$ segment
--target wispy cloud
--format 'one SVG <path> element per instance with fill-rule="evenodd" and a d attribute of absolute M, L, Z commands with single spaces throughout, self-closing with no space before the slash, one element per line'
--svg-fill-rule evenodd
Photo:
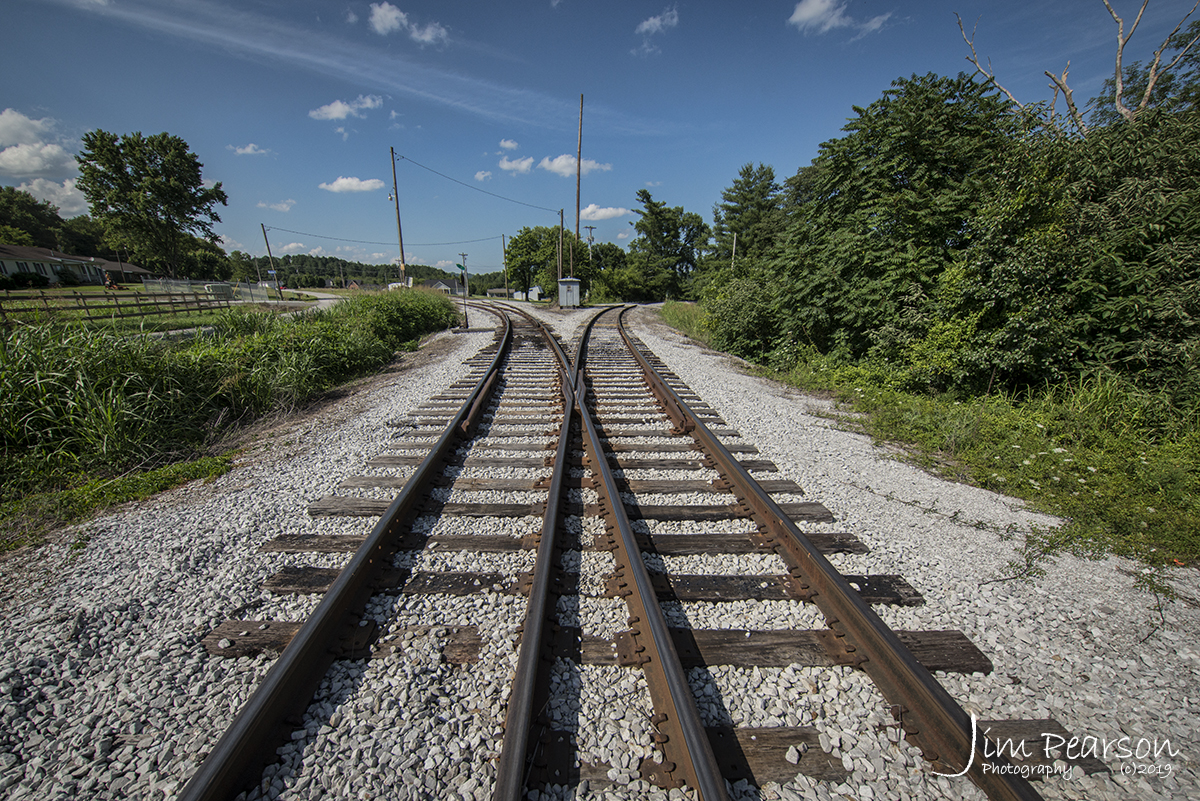
<path fill-rule="evenodd" d="M 609 207 L 603 208 L 599 207 L 595 204 L 590 204 L 579 212 L 581 219 L 591 221 L 601 221 L 615 218 L 625 216 L 631 213 L 629 209 L 618 207 Z"/>
<path fill-rule="evenodd" d="M 270 204 L 264 201 L 257 202 L 257 208 L 265 208 L 283 212 L 289 212 L 290 210 L 297 202 L 293 199 L 288 199 L 277 203 L 272 203 Z"/>
<path fill-rule="evenodd" d="M 533 157 L 528 157 L 512 160 L 506 156 L 501 158 L 498 166 L 503 170 L 513 173 L 530 173 L 534 161 Z"/>
<path fill-rule="evenodd" d="M 476 173 L 474 177 L 476 181 L 485 181 L 491 178 L 493 174 L 489 171 L 481 170 Z"/>
<path fill-rule="evenodd" d="M 577 99 L 563 99 L 522 87 L 514 87 L 420 63 L 412 57 L 349 38 L 342 38 L 332 29 L 315 30 L 214 0 L 129 0 L 103 5 L 75 0 L 49 0 L 78 13 L 88 13 L 157 34 L 206 45 L 223 54 L 233 53 L 254 59 L 265 59 L 372 88 L 387 94 L 401 94 L 492 121 L 536 126 L 554 130 L 571 130 L 577 111 Z M 640 134 L 661 134 L 671 126 L 659 123 L 649 124 L 597 104 L 588 111 L 594 124 L 612 130 Z"/>
<path fill-rule="evenodd" d="M 652 37 L 677 26 L 679 22 L 679 15 L 677 9 L 673 7 L 664 10 L 661 14 L 649 18 L 641 22 L 636 28 L 634 33 L 643 37 L 642 45 L 633 51 L 636 54 L 647 55 L 658 51 L 658 47 L 652 42 Z"/>
<path fill-rule="evenodd" d="M 837 28 L 850 28 L 859 32 L 855 39 L 879 30 L 890 17 L 891 13 L 881 14 L 862 23 L 845 14 L 846 4 L 845 0 L 802 0 L 796 6 L 787 23 L 794 25 L 802 32 L 806 34 L 812 33 L 823 34 Z"/>
<path fill-rule="evenodd" d="M 373 191 L 383 188 L 384 184 L 382 180 L 376 179 L 363 180 L 356 177 L 343 177 L 339 176 L 334 182 L 319 184 L 319 188 L 336 193 Z"/>
<path fill-rule="evenodd" d="M 360 118 L 364 116 L 360 111 L 378 108 L 382 105 L 382 98 L 375 95 L 365 96 L 359 95 L 357 99 L 348 103 L 341 100 L 335 100 L 330 103 L 308 112 L 308 116 L 313 119 L 320 120 L 341 120 L 351 116 Z"/>
<path fill-rule="evenodd" d="M 271 154 L 272 150 L 259 148 L 254 142 L 247 145 L 241 146 L 228 145 L 227 149 L 232 150 L 238 155 L 262 155 Z"/>
<path fill-rule="evenodd" d="M 508 139 L 504 139 L 500 141 L 499 146 L 504 150 L 513 150 L 518 149 L 519 145 L 515 140 Z"/>
<path fill-rule="evenodd" d="M 564 154 L 552 159 L 544 157 L 537 167 L 565 177 L 572 177 L 576 175 L 576 166 L 577 160 L 574 155 Z M 612 164 L 602 164 L 590 159 L 583 159 L 579 168 L 580 174 L 585 175 L 593 171 L 611 171 Z"/>

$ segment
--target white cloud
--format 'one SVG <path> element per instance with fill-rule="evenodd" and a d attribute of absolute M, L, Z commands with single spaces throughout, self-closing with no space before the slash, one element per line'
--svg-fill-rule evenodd
<path fill-rule="evenodd" d="M 46 177 L 58 177 L 72 174 L 78 169 L 73 157 L 60 143 L 45 141 L 52 136 L 56 121 L 50 118 L 34 120 L 8 107 L 0 115 L 0 174 L 21 178 Z"/>
<path fill-rule="evenodd" d="M 424 45 L 442 43 L 448 40 L 449 33 L 446 27 L 436 22 L 430 22 L 422 26 L 410 23 L 407 14 L 388 2 L 371 3 L 370 27 L 378 34 L 385 35 L 398 30 L 406 30 L 412 40 Z"/>
<path fill-rule="evenodd" d="M 677 11 L 674 7 L 664 10 L 661 14 L 649 18 L 641 22 L 635 29 L 635 35 L 643 35 L 643 42 L 640 48 L 634 49 L 633 54 L 647 55 L 657 52 L 658 48 L 651 42 L 651 37 L 677 26 L 679 22 L 679 16 Z"/>
<path fill-rule="evenodd" d="M 277 249 L 281 253 L 286 254 L 290 254 L 302 252 L 306 250 L 306 245 L 298 242 L 291 242 Z"/>
<path fill-rule="evenodd" d="M 534 160 L 532 156 L 514 160 L 511 160 L 506 156 L 501 158 L 498 166 L 502 169 L 512 173 L 530 173 Z"/>
<path fill-rule="evenodd" d="M 679 21 L 678 11 L 674 8 L 667 9 L 661 14 L 647 19 L 640 23 L 635 30 L 635 33 L 639 35 L 652 35 L 677 26 Z"/>
<path fill-rule="evenodd" d="M 519 145 L 515 140 L 508 139 L 504 139 L 500 141 L 499 146 L 504 150 L 513 150 L 518 149 Z"/>
<path fill-rule="evenodd" d="M 349 24 L 356 24 L 359 18 L 356 13 L 352 10 L 348 8 L 346 16 L 346 22 Z"/>
<path fill-rule="evenodd" d="M 391 32 L 408 26 L 407 15 L 388 2 L 370 4 L 371 12 L 369 22 L 372 29 L 380 35 L 385 35 Z"/>
<path fill-rule="evenodd" d="M 591 221 L 599 221 L 611 219 L 627 215 L 631 213 L 629 209 L 614 207 L 601 208 L 594 204 L 590 204 L 579 212 L 581 219 Z"/>
<path fill-rule="evenodd" d="M 28 177 L 58 173 L 71 168 L 74 164 L 73 158 L 58 144 L 39 143 L 41 144 L 19 144 L 0 150 L 0 173 L 17 177 Z"/>
<path fill-rule="evenodd" d="M 257 208 L 265 208 L 287 213 L 297 202 L 293 199 L 289 199 L 276 203 L 270 204 L 264 201 L 257 202 Z"/>
<path fill-rule="evenodd" d="M 319 188 L 332 192 L 338 193 L 372 191 L 383 188 L 384 184 L 382 180 L 376 179 L 363 180 L 356 177 L 340 177 L 330 183 L 319 183 Z"/>
<path fill-rule="evenodd" d="M 475 180 L 482 182 L 492 177 L 492 173 L 489 171 L 480 170 L 475 175 Z"/>
<path fill-rule="evenodd" d="M 568 154 L 564 154 L 552 159 L 546 157 L 539 163 L 538 167 L 565 177 L 573 177 L 576 173 L 576 156 Z M 579 172 L 584 175 L 596 170 L 611 171 L 612 164 L 601 164 L 586 158 L 582 160 Z"/>
<path fill-rule="evenodd" d="M 788 24 L 793 24 L 802 32 L 806 34 L 810 33 L 823 34 L 835 28 L 849 28 L 858 29 L 859 33 L 856 39 L 880 29 L 892 13 L 879 15 L 862 24 L 845 14 L 846 4 L 845 0 L 802 0 L 796 6 L 792 15 L 788 20 Z"/>
<path fill-rule="evenodd" d="M 245 146 L 238 146 L 228 145 L 227 149 L 233 150 L 238 155 L 261 155 L 270 154 L 272 150 L 259 148 L 255 143 L 250 143 Z"/>
<path fill-rule="evenodd" d="M 628 239 L 630 235 L 627 231 L 623 231 L 617 235 L 617 240 L 623 240 Z"/>
<path fill-rule="evenodd" d="M 32 119 L 11 108 L 6 108 L 0 115 L 0 146 L 5 146 L 21 144 L 36 144 L 41 142 L 46 134 L 50 133 L 55 125 L 55 121 L 49 117 L 38 120 Z"/>
<path fill-rule="evenodd" d="M 322 120 L 341 120 L 351 116 L 356 117 L 364 117 L 360 112 L 367 109 L 379 108 L 382 104 L 382 97 L 373 95 L 367 96 L 359 95 L 357 99 L 348 103 L 341 100 L 336 100 L 326 105 L 310 111 L 308 115 L 311 119 Z"/>
<path fill-rule="evenodd" d="M 76 188 L 74 179 L 68 178 L 60 184 L 43 178 L 36 178 L 31 182 L 23 183 L 16 188 L 29 193 L 39 200 L 46 201 L 58 207 L 61 215 L 66 218 L 72 217 L 87 213 L 89 208 L 83 193 Z"/>
<path fill-rule="evenodd" d="M 410 28 L 410 36 L 413 40 L 423 44 L 433 44 L 444 42 L 448 39 L 448 30 L 441 25 L 435 22 L 431 22 L 423 28 L 419 28 L 415 25 Z"/>

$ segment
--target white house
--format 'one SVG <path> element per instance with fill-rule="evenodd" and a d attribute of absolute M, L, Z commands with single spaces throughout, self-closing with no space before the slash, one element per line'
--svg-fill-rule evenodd
<path fill-rule="evenodd" d="M 104 282 L 104 269 L 109 263 L 103 260 L 90 257 L 69 256 L 46 248 L 8 245 L 0 245 L 0 272 L 9 277 L 21 273 L 30 273 L 44 276 L 52 283 L 60 282 L 60 276 L 65 272 L 71 273 L 81 283 L 99 284 Z M 118 266 L 113 262 L 113 269 Z"/>

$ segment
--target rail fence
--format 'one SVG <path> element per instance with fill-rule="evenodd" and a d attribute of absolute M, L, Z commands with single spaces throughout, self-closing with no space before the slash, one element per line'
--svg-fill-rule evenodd
<path fill-rule="evenodd" d="M 20 293 L 9 292 L 0 298 L 0 324 L 7 327 L 36 320 L 65 318 L 100 322 L 123 318 L 210 311 L 230 307 L 232 298 L 222 298 L 191 293 L 177 293 L 148 295 L 140 293 L 121 294 L 116 292 L 94 295 L 75 293 L 70 294 Z"/>

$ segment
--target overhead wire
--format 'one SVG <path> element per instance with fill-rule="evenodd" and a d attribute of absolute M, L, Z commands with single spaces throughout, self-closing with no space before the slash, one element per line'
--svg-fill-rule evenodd
<path fill-rule="evenodd" d="M 506 197 L 469 184 L 437 171 L 430 168 L 402 155 L 397 154 L 397 158 L 403 161 L 407 161 L 434 174 L 470 189 L 510 202 L 529 207 L 557 214 L 560 210 L 548 208 Z"/>

